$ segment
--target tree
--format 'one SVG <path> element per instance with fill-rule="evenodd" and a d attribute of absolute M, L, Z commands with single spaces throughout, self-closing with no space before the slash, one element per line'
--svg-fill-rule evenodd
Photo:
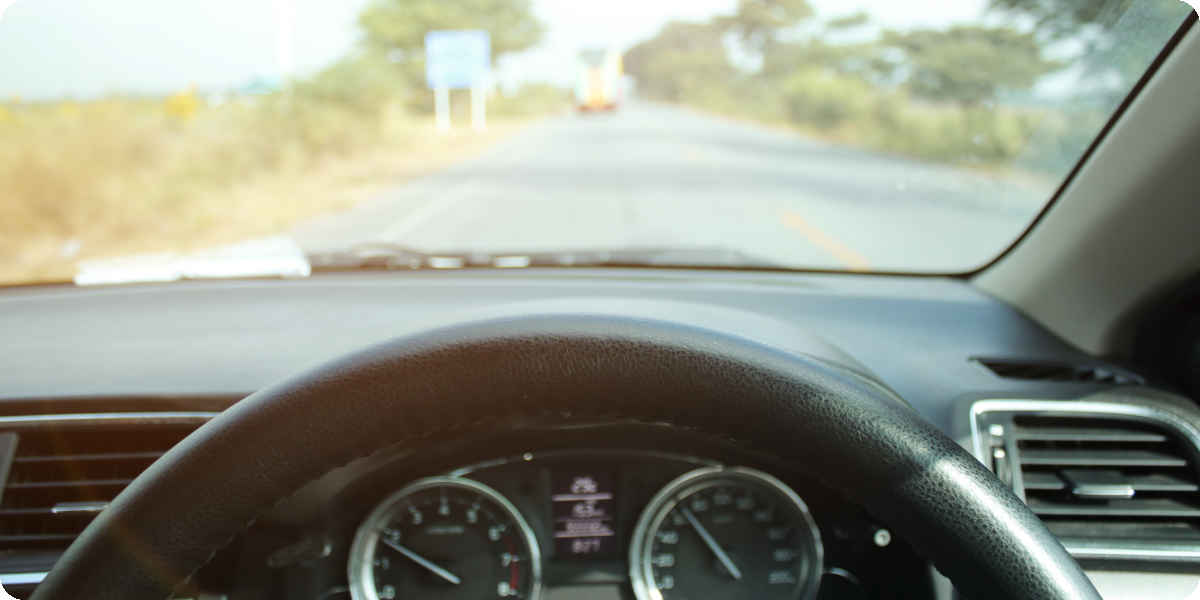
<path fill-rule="evenodd" d="M 955 26 L 945 30 L 920 29 L 907 32 L 885 31 L 880 44 L 884 51 L 898 51 L 904 57 L 896 66 L 896 72 L 906 74 L 905 83 L 913 94 L 937 102 L 954 102 L 964 106 L 972 106 L 993 98 L 1001 89 L 1022 89 L 1031 87 L 1040 77 L 1060 67 L 1058 63 L 1043 57 L 1041 46 L 1032 33 L 1022 33 L 1007 27 Z"/>
<path fill-rule="evenodd" d="M 519 51 L 531 47 L 541 39 L 544 28 L 532 11 L 531 0 L 374 0 L 359 14 L 358 22 L 364 33 L 364 52 L 354 61 L 359 67 L 374 69 L 382 65 L 407 88 L 416 89 L 423 87 L 425 78 L 424 39 L 428 31 L 450 29 L 483 29 L 490 33 L 493 61 L 502 54 Z M 427 94 L 413 94 L 407 98 L 411 108 L 423 111 L 432 110 L 432 97 Z"/>
<path fill-rule="evenodd" d="M 776 45 L 771 54 L 765 57 L 761 74 L 768 79 L 785 77 L 791 72 L 801 68 L 822 70 L 829 73 L 858 79 L 872 83 L 884 84 L 896 66 L 884 59 L 876 42 L 848 43 L 838 44 L 827 42 L 820 36 L 793 42 L 783 42 Z"/>
<path fill-rule="evenodd" d="M 390 102 L 406 97 L 410 87 L 403 79 L 396 76 L 395 66 L 376 54 L 366 53 L 347 56 L 310 77 L 294 83 L 296 93 L 311 102 L 328 104 L 365 115 L 378 116 L 380 109 Z"/>
<path fill-rule="evenodd" d="M 638 44 L 627 51 L 624 58 L 625 70 L 637 79 L 640 92 L 649 96 L 668 101 L 696 100 L 693 95 L 729 87 L 736 71 L 729 61 L 723 42 L 724 30 L 719 24 L 675 21 L 666 24 L 655 37 Z"/>
<path fill-rule="evenodd" d="M 770 54 L 763 57 L 762 75 L 768 79 L 785 77 L 798 68 L 812 68 L 873 83 L 883 83 L 894 67 L 881 58 L 876 41 L 838 43 L 829 40 L 838 34 L 862 28 L 872 23 L 870 16 L 865 10 L 854 13 L 828 19 L 810 35 L 799 39 L 776 43 Z"/>
<path fill-rule="evenodd" d="M 493 56 L 529 48 L 539 41 L 544 31 L 544 26 L 533 13 L 530 0 L 376 0 L 359 15 L 358 21 L 365 33 L 368 48 L 389 53 L 398 57 L 421 55 L 426 33 L 431 30 L 450 29 L 482 29 L 490 32 Z"/>
<path fill-rule="evenodd" d="M 1085 26 L 1113 22 L 1133 4 L 1135 0 L 990 0 L 989 7 L 998 12 L 1023 15 L 1033 18 L 1036 30 L 1044 37 L 1056 39 L 1077 36 Z"/>
<path fill-rule="evenodd" d="M 858 11 L 858 12 L 830 19 L 826 24 L 826 29 L 833 31 L 838 31 L 858 28 L 870 24 L 871 20 L 869 13 L 865 11 Z"/>
<path fill-rule="evenodd" d="M 795 26 L 814 15 L 813 9 L 807 0 L 739 0 L 737 11 L 734 15 L 717 19 L 717 23 L 736 33 L 742 41 L 750 48 L 765 54 L 769 53 L 776 41 L 776 35 L 780 30 Z"/>
<path fill-rule="evenodd" d="M 1121 19 L 1142 21 L 1151 20 L 1168 23 L 1172 29 L 1178 28 L 1192 9 L 1180 0 L 989 0 L 989 8 L 999 13 L 1032 18 L 1037 32 L 1042 38 L 1057 40 L 1104 33 L 1095 30 L 1114 30 Z"/>
<path fill-rule="evenodd" d="M 1112 94 L 1123 96 L 1145 70 L 1151 59 L 1161 48 L 1163 43 L 1182 23 L 1191 10 L 1185 3 L 1175 0 L 990 0 L 989 7 L 995 12 L 1021 19 L 1033 20 L 1035 34 L 1045 45 L 1070 39 L 1078 52 L 1070 59 L 1083 66 L 1090 81 L 1109 81 Z"/>

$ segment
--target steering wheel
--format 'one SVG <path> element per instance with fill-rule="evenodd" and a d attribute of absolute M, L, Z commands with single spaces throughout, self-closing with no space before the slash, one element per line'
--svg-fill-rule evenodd
<path fill-rule="evenodd" d="M 32 597 L 37 600 L 165 598 L 260 515 L 307 483 L 338 467 L 387 447 L 413 451 L 491 431 L 601 422 L 652 423 L 715 438 L 779 457 L 858 503 L 921 552 L 970 599 L 1100 599 L 1079 566 L 1034 515 L 983 466 L 877 381 L 824 358 L 786 351 L 745 338 L 669 321 L 598 315 L 543 315 L 499 319 L 439 329 L 369 348 L 257 392 L 204 425 L 153 464 L 112 502 L 69 548 Z"/>

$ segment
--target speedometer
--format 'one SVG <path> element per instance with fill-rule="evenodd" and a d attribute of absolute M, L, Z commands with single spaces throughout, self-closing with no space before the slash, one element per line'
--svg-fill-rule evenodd
<path fill-rule="evenodd" d="M 538 599 L 540 591 L 541 567 L 538 546 L 531 529 L 511 503 L 492 488 L 471 480 L 453 477 L 436 477 L 417 481 L 390 496 L 374 509 L 359 528 L 352 546 L 348 567 L 351 595 L 354 600 L 436 599 L 459 600 L 480 600 L 502 598 Z"/>
<path fill-rule="evenodd" d="M 692 471 L 667 484 L 651 501 L 642 514 L 635 529 L 630 552 L 630 573 L 638 600 L 721 600 L 725 599 L 802 600 L 816 596 L 822 570 L 823 552 L 818 530 L 804 502 L 789 487 L 770 475 L 748 468 L 711 467 Z"/>

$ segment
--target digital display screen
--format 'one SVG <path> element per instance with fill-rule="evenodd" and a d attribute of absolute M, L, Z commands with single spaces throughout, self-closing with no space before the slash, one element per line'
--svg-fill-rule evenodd
<path fill-rule="evenodd" d="M 613 556 L 618 552 L 615 528 L 615 496 L 613 486 L 614 477 L 611 473 L 583 470 L 553 471 L 551 492 L 552 516 L 554 521 L 553 532 L 557 556 L 594 558 Z"/>

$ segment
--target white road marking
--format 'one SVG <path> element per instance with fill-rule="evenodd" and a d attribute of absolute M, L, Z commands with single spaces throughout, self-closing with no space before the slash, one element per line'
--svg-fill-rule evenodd
<path fill-rule="evenodd" d="M 384 230 L 380 236 L 381 240 L 391 242 L 400 242 L 411 233 L 423 226 L 436 217 L 450 210 L 464 198 L 470 196 L 478 186 L 474 180 L 467 180 L 438 195 L 425 204 Z"/>

